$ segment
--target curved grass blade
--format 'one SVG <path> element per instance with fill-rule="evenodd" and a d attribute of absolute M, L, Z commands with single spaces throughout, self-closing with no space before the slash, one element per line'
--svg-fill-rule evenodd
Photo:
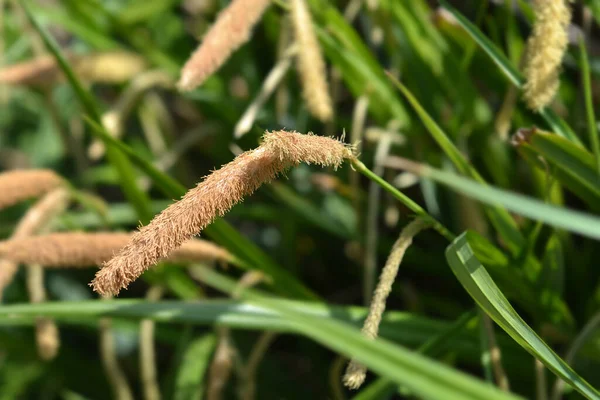
<path fill-rule="evenodd" d="M 470 176 L 481 183 L 485 182 L 478 172 L 473 168 L 454 144 L 439 126 L 421 105 L 414 95 L 400 82 L 390 75 L 390 78 L 406 98 L 416 112 L 431 135 L 461 173 Z M 486 212 L 495 228 L 506 241 L 511 251 L 515 252 L 519 251 L 525 243 L 525 239 L 519 230 L 514 220 L 507 211 L 499 207 L 486 208 Z"/>
<path fill-rule="evenodd" d="M 600 178 L 598 174 L 596 160 L 593 154 L 589 152 L 582 147 L 573 143 L 562 137 L 542 131 L 532 130 L 528 136 L 527 141 L 519 145 L 519 151 L 529 162 L 542 168 L 551 167 L 550 171 L 562 184 L 579 197 L 588 203 L 593 210 L 600 210 Z"/>
<path fill-rule="evenodd" d="M 473 39 L 492 60 L 513 85 L 520 88 L 524 85 L 524 79 L 518 71 L 513 66 L 505 55 L 472 23 L 463 15 L 445 0 L 440 0 L 440 4 L 457 19 L 458 22 Z M 574 132 L 566 122 L 559 117 L 549 108 L 546 108 L 541 111 L 540 115 L 544 118 L 553 131 L 575 143 L 580 144 L 581 142 Z"/>
<path fill-rule="evenodd" d="M 487 314 L 519 344 L 526 350 L 543 363 L 558 376 L 567 382 L 588 399 L 600 399 L 600 393 L 570 368 L 525 322 L 515 311 L 474 254 L 467 239 L 467 235 L 463 233 L 446 249 L 446 258 L 457 278 L 470 295 Z"/>

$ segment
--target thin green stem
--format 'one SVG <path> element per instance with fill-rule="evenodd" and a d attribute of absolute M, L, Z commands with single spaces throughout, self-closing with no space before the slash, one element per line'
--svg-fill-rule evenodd
<path fill-rule="evenodd" d="M 352 165 L 354 169 L 381 186 L 385 190 L 416 214 L 421 217 L 430 222 L 435 230 L 451 242 L 456 236 L 438 221 L 430 215 L 419 205 L 407 196 L 395 188 L 390 184 L 365 166 L 361 161 L 356 158 L 352 160 Z"/>

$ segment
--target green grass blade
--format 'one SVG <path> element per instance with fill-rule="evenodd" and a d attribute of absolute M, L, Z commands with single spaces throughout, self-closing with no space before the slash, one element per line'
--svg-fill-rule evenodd
<path fill-rule="evenodd" d="M 596 171 L 600 177 L 600 141 L 598 137 L 598 133 L 592 94 L 592 88 L 590 68 L 587 51 L 585 40 L 582 38 L 580 41 L 580 67 L 583 80 L 583 84 L 585 104 L 586 116 L 589 138 L 590 143 L 596 160 Z"/>
<path fill-rule="evenodd" d="M 490 40 L 472 23 L 463 15 L 445 0 L 440 0 L 441 5 L 456 18 L 458 22 L 472 38 L 493 61 L 512 84 L 520 89 L 524 84 L 524 79 L 518 71 L 512 65 L 506 56 L 496 47 L 494 43 Z M 553 131 L 575 143 L 580 143 L 580 140 L 566 122 L 561 119 L 549 108 L 545 108 L 540 114 L 545 119 L 549 126 Z"/>
<path fill-rule="evenodd" d="M 550 205 L 530 197 L 481 184 L 473 180 L 455 174 L 423 166 L 425 167 L 415 169 L 416 172 L 428 177 L 454 190 L 483 203 L 491 205 L 500 205 L 513 212 L 535 220 L 541 221 L 550 225 L 596 239 L 600 239 L 600 218 L 594 215 Z"/>
<path fill-rule="evenodd" d="M 470 321 L 474 321 L 476 316 L 475 311 L 471 310 L 461 315 L 455 322 L 448 326 L 448 329 L 431 338 L 420 346 L 415 352 L 423 354 L 433 356 L 440 354 L 443 350 L 449 347 L 448 345 L 451 339 L 455 337 L 464 330 Z M 360 391 L 358 395 L 354 396 L 352 400 L 357 400 L 380 399 L 392 394 L 397 385 L 385 378 L 381 378 Z"/>
<path fill-rule="evenodd" d="M 322 30 L 316 29 L 325 54 L 332 64 L 336 66 L 341 73 L 342 77 L 349 88 L 356 97 L 367 94 L 369 98 L 369 111 L 382 123 L 392 117 L 398 120 L 403 126 L 407 126 L 409 122 L 409 117 L 401 102 L 398 101 L 392 89 L 383 75 L 380 71 L 374 70 L 364 58 L 348 49 L 343 47 L 344 45 L 334 39 Z"/>
<path fill-rule="evenodd" d="M 201 326 L 210 326 L 216 324 L 237 329 L 262 330 L 271 330 L 279 332 L 292 332 L 290 324 L 270 309 L 251 301 L 225 300 L 176 301 L 168 300 L 150 303 L 142 299 L 131 300 L 52 302 L 3 305 L 0 309 L 0 326 L 34 325 L 36 317 L 41 315 L 68 324 L 86 324 L 104 317 L 133 320 L 150 319 L 162 324 L 189 324 Z M 411 346 L 419 346 L 449 329 L 452 323 L 421 317 L 410 313 L 391 311 L 384 315 L 380 332 L 381 336 Z M 324 304 L 279 299 L 279 301 L 305 314 L 321 318 L 334 318 L 359 327 L 366 316 L 367 309 L 360 307 L 329 306 Z M 461 354 L 477 363 L 479 351 L 473 335 L 463 331 L 450 338 L 446 344 L 450 348 L 460 349 Z M 503 340 L 508 352 L 517 346 Z M 524 361 L 513 353 L 518 362 Z"/>
<path fill-rule="evenodd" d="M 258 303 L 277 311 L 287 319 L 302 334 L 337 352 L 356 359 L 381 376 L 389 379 L 398 385 L 402 385 L 416 395 L 426 399 L 455 400 L 482 399 L 518 399 L 518 396 L 503 392 L 496 388 L 472 377 L 454 370 L 444 364 L 434 361 L 384 340 L 370 340 L 363 336 L 358 329 L 349 329 L 348 325 L 331 319 L 317 318 L 302 313 L 278 301 L 260 296 L 248 296 Z"/>
<path fill-rule="evenodd" d="M 541 168 L 553 167 L 549 171 L 566 187 L 589 204 L 592 209 L 598 210 L 600 201 L 600 178 L 598 174 L 596 161 L 594 155 L 583 148 L 559 136 L 538 131 L 533 131 L 526 142 L 520 145 L 519 150 L 524 157 Z M 544 161 L 540 161 L 540 156 Z"/>
<path fill-rule="evenodd" d="M 139 1 L 128 3 L 120 10 L 119 9 L 118 17 L 121 22 L 128 25 L 139 23 L 166 12 L 178 2 L 177 0 L 157 0 L 152 2 L 144 1 Z"/>
<path fill-rule="evenodd" d="M 475 256 L 468 242 L 466 234 L 462 234 L 446 249 L 446 257 L 454 273 L 463 286 L 471 296 L 488 315 L 518 343 L 526 350 L 542 362 L 552 371 L 571 385 L 584 396 L 590 399 L 600 399 L 600 393 L 576 373 L 559 357 L 553 351 L 525 322 L 516 312 L 488 274 L 484 267 Z"/>
<path fill-rule="evenodd" d="M 356 396 L 352 397 L 352 400 L 362 400 L 385 399 L 389 399 L 393 395 L 396 390 L 397 386 L 394 382 L 386 378 L 380 378 L 367 386 L 359 392 Z"/>
<path fill-rule="evenodd" d="M 205 373 L 210 363 L 210 360 L 217 342 L 215 334 L 210 333 L 191 341 L 185 350 L 177 374 L 174 393 L 171 399 L 176 400 L 201 399 L 204 391 L 204 381 Z"/>
<path fill-rule="evenodd" d="M 95 122 L 101 126 L 101 114 L 97 105 L 93 97 L 83 86 L 55 41 L 46 31 L 32 14 L 28 7 L 27 2 L 23 2 L 22 5 L 30 22 L 42 39 L 45 45 L 54 57 L 75 92 L 85 111 Z M 144 222 L 148 222 L 152 216 L 149 205 L 150 201 L 149 197 L 138 187 L 134 170 L 133 169 L 126 157 L 115 151 L 108 151 L 107 155 L 110 161 L 119 173 L 121 187 L 126 197 L 136 208 L 139 218 Z"/>
<path fill-rule="evenodd" d="M 272 182 L 268 189 L 272 196 L 288 206 L 295 213 L 315 226 L 320 228 L 334 235 L 344 239 L 351 239 L 355 238 L 357 234 L 356 230 L 351 230 L 336 220 L 329 214 L 322 211 L 311 202 L 295 192 L 289 187 L 280 183 Z"/>
<path fill-rule="evenodd" d="M 481 183 L 485 182 L 479 174 L 468 162 L 451 140 L 421 105 L 414 95 L 399 81 L 390 76 L 390 77 L 417 113 L 432 136 L 460 172 L 473 178 Z M 518 251 L 525 244 L 525 239 L 519 230 L 513 219 L 507 211 L 498 207 L 486 208 L 486 211 L 493 225 L 505 240 L 513 252 Z"/>

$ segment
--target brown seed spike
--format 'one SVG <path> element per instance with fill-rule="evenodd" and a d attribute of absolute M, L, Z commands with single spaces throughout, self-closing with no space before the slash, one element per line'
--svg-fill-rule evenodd
<path fill-rule="evenodd" d="M 217 20 L 207 33 L 198 49 L 193 53 L 182 69 L 178 87 L 184 91 L 192 90 L 200 85 L 226 62 L 233 52 L 249 40 L 252 30 L 270 4 L 271 0 L 233 0 L 229 6 L 220 13 Z"/>
<path fill-rule="evenodd" d="M 337 167 L 346 159 L 353 157 L 352 149 L 334 139 L 302 134 L 295 132 L 280 131 L 265 134 L 263 143 L 257 149 L 243 153 L 232 161 L 208 176 L 194 188 L 188 191 L 181 200 L 173 204 L 134 234 L 127 246 L 118 254 L 104 265 L 92 283 L 94 290 L 104 295 L 115 295 L 149 268 L 168 255 L 185 241 L 197 234 L 216 218 L 223 215 L 234 205 L 253 192 L 264 183 L 269 182 L 286 169 L 302 162 Z"/>
<path fill-rule="evenodd" d="M 39 264 L 46 268 L 76 268 L 100 265 L 107 261 L 128 243 L 133 235 L 128 233 L 54 233 L 8 240 L 0 243 L 0 257 L 15 263 L 30 264 Z M 231 261 L 231 254 L 224 249 L 210 242 L 202 240 L 190 240 L 174 251 L 169 257 L 169 261 L 185 261 L 189 262 L 212 261 Z"/>
<path fill-rule="evenodd" d="M 13 205 L 30 198 L 38 197 L 63 184 L 63 179 L 51 170 L 37 169 L 39 170 L 18 170 L 6 172 L 0 174 L 0 210 Z"/>

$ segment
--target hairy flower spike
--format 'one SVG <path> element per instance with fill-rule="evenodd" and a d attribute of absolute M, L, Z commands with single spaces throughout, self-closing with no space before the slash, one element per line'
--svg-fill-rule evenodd
<path fill-rule="evenodd" d="M 558 90 L 560 83 L 559 79 L 561 62 L 568 45 L 568 28 L 571 18 L 571 12 L 566 0 L 533 0 L 532 3 L 535 15 L 535 21 L 532 32 L 527 44 L 526 57 L 524 70 L 526 81 L 524 88 L 524 98 L 529 108 L 535 111 L 539 111 L 549 105 Z"/>
<path fill-rule="evenodd" d="M 61 185 L 64 183 L 63 179 L 51 170 L 37 169 L 39 170 L 18 170 L 6 172 L 0 174 L 0 210 L 28 199 L 40 196 Z"/>
<path fill-rule="evenodd" d="M 298 53 L 297 58 L 298 64 L 298 68 L 303 88 L 303 97 L 311 114 L 324 122 L 330 121 L 333 115 L 332 101 L 330 96 L 326 77 L 327 75 L 325 61 L 323 59 L 317 39 L 315 35 L 313 23 L 307 6 L 305 0 L 291 0 L 291 13 Z"/>
<path fill-rule="evenodd" d="M 392 288 L 392 286 L 405 253 L 408 248 L 412 243 L 413 237 L 429 225 L 428 223 L 419 218 L 407 225 L 402 231 L 396 242 L 395 242 L 380 276 L 379 282 L 373 296 L 367 318 L 364 323 L 362 330 L 363 335 L 371 340 L 377 337 L 380 323 L 386 306 L 386 300 Z M 362 384 L 366 377 L 366 367 L 353 359 L 349 363 L 342 381 L 349 389 L 358 389 Z"/>
<path fill-rule="evenodd" d="M 48 268 L 65 268 L 98 266 L 107 261 L 126 245 L 133 236 L 128 233 L 54 233 L 8 240 L 0 243 L 0 257 L 15 263 L 30 264 L 38 264 Z M 169 261 L 185 261 L 190 262 L 213 261 L 229 261 L 232 257 L 229 252 L 213 243 L 199 239 L 186 242 L 169 256 Z"/>
<path fill-rule="evenodd" d="M 257 149 L 243 153 L 230 162 L 208 176 L 194 188 L 188 191 L 182 199 L 169 207 L 134 234 L 128 245 L 98 271 L 92 285 L 94 290 L 104 295 L 115 295 L 149 268 L 168 255 L 185 241 L 197 234 L 216 218 L 223 215 L 236 204 L 263 184 L 270 181 L 285 170 L 302 162 L 337 167 L 346 159 L 353 157 L 352 149 L 334 139 L 291 132 L 279 131 L 265 134 L 263 143 Z"/>
<path fill-rule="evenodd" d="M 205 36 L 201 44 L 188 60 L 182 69 L 178 87 L 182 90 L 187 91 L 192 90 L 201 84 L 225 63 L 232 53 L 249 40 L 252 30 L 270 4 L 272 0 L 234 0 L 219 15 L 216 21 Z"/>

